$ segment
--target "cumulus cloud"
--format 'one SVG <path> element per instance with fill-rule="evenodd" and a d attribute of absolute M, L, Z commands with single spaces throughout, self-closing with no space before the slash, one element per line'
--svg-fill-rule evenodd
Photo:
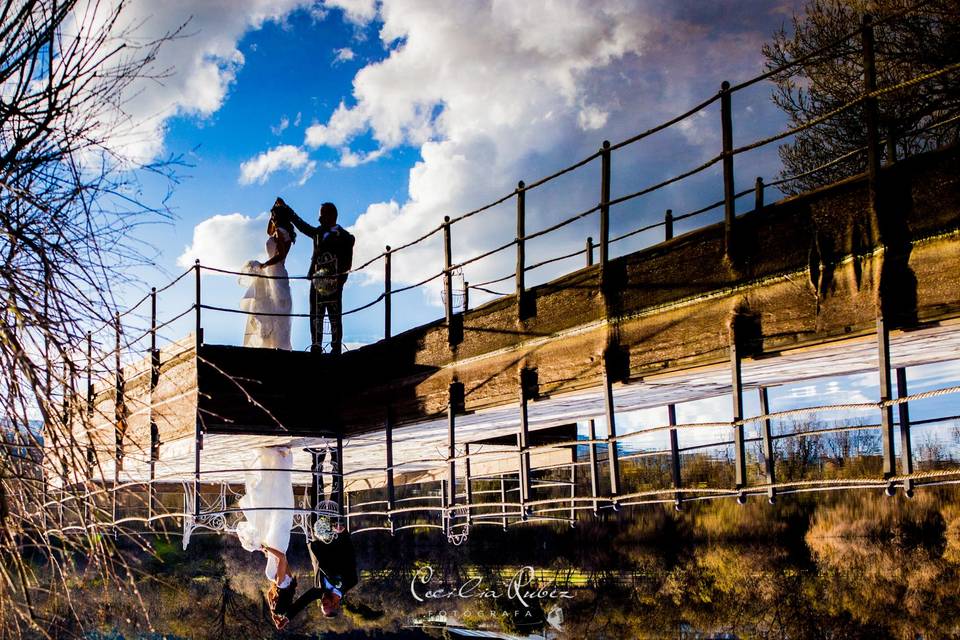
<path fill-rule="evenodd" d="M 274 173 L 281 170 L 301 172 L 297 183 L 302 185 L 312 176 L 316 168 L 315 161 L 310 160 L 308 154 L 298 147 L 291 145 L 280 145 L 260 154 L 253 158 L 242 163 L 240 169 L 239 184 L 246 185 L 255 183 L 262 184 Z"/>
<path fill-rule="evenodd" d="M 619 140 L 672 117 L 717 91 L 720 80 L 747 78 L 761 69 L 760 46 L 780 24 L 783 16 L 762 2 L 736 9 L 737 21 L 719 20 L 711 3 L 566 0 L 554 3 L 485 1 L 447 4 L 442 12 L 432 5 L 406 0 L 386 0 L 347 10 L 347 2 L 331 3 L 353 13 L 357 21 L 378 20 L 382 45 L 391 53 L 384 59 L 364 65 L 354 76 L 352 96 L 345 98 L 328 118 L 307 128 L 304 143 L 311 148 L 328 147 L 339 152 L 341 166 L 355 166 L 395 147 L 408 146 L 419 149 L 420 159 L 410 171 L 408 198 L 401 202 L 372 203 L 355 222 L 358 258 L 379 254 L 385 244 L 398 245 L 438 225 L 443 216 L 465 212 L 513 190 L 518 179 L 534 180 L 595 151 L 603 139 Z M 642 152 L 624 152 L 616 157 L 615 185 L 623 194 L 679 172 L 719 145 L 718 115 L 709 112 L 684 130 L 670 131 L 644 144 Z M 596 204 L 598 167 L 591 167 L 527 195 L 527 225 L 532 231 Z M 453 228 L 455 261 L 510 241 L 514 235 L 512 205 L 489 210 Z M 396 282 L 413 282 L 441 269 L 443 257 L 434 240 L 396 255 L 392 273 Z M 595 235 L 595 220 L 586 220 L 552 236 L 549 243 L 527 245 L 531 263 L 548 247 L 555 254 L 581 246 L 586 235 Z M 512 258 L 507 253 L 465 268 L 465 279 L 475 283 L 509 272 Z M 678 211 L 692 195 L 679 187 L 665 193 Z M 621 206 L 613 224 L 639 226 L 643 219 L 626 217 Z M 642 215 L 663 215 L 659 205 L 643 207 Z M 767 115 L 772 109 L 765 98 L 758 103 Z"/>
<path fill-rule="evenodd" d="M 330 8 L 341 9 L 346 20 L 358 25 L 365 25 L 372 21 L 377 15 L 377 4 L 375 0 L 326 0 L 325 5 Z"/>
<path fill-rule="evenodd" d="M 316 0 L 212 0 L 201 2 L 190 0 L 167 0 L 159 3 L 151 0 L 133 0 L 127 3 L 112 30 L 118 40 L 132 44 L 131 50 L 138 51 L 142 44 L 180 30 L 178 39 L 161 47 L 150 68 L 163 78 L 134 83 L 127 89 L 122 108 L 113 121 L 103 123 L 111 148 L 135 163 L 145 163 L 163 154 L 166 120 L 177 115 L 208 117 L 219 109 L 245 60 L 237 45 L 246 32 L 260 28 L 266 21 L 282 19 L 295 9 L 312 6 Z M 106 3 L 85 0 L 73 11 L 73 20 L 105 23 L 110 13 Z M 67 21 L 65 33 L 75 29 L 75 23 Z"/>
<path fill-rule="evenodd" d="M 266 228 L 268 217 L 267 213 L 252 217 L 237 213 L 215 215 L 201 222 L 194 228 L 192 242 L 186 247 L 177 259 L 178 266 L 185 268 L 192 266 L 197 258 L 206 266 L 235 271 L 239 271 L 245 262 L 252 259 L 264 260 L 266 256 L 265 249 Z"/>

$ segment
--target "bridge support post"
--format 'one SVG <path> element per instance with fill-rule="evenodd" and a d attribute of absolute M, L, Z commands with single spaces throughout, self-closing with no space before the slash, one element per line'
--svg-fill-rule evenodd
<path fill-rule="evenodd" d="M 607 435 L 610 488 L 611 496 L 616 496 L 620 494 L 620 471 L 615 410 L 611 373 L 611 357 L 609 351 L 604 354 L 603 378 L 604 390 L 604 399 Z"/>
<path fill-rule="evenodd" d="M 765 185 L 762 177 L 757 177 L 755 183 L 755 196 L 754 209 L 759 210 L 763 208 L 765 199 L 764 197 Z"/>
<path fill-rule="evenodd" d="M 448 408 L 447 412 L 448 434 L 448 472 L 447 485 L 446 506 L 451 507 L 455 506 L 457 493 L 456 482 L 456 464 L 455 459 L 456 453 L 455 444 L 456 440 L 455 433 L 456 424 L 455 417 L 456 410 L 455 405 L 455 383 L 451 383 L 448 392 Z"/>
<path fill-rule="evenodd" d="M 675 507 L 679 511 L 682 501 L 682 495 L 680 491 L 682 487 L 681 470 L 681 466 L 678 442 L 678 433 L 675 427 L 676 423 L 676 408 L 674 404 L 669 404 L 667 408 L 668 410 L 668 422 L 670 426 L 669 435 L 671 454 L 671 471 L 673 486 L 676 491 L 674 495 Z"/>
<path fill-rule="evenodd" d="M 731 325 L 730 336 L 731 391 L 732 395 L 732 418 L 734 437 L 735 471 L 735 483 L 736 489 L 741 490 L 745 488 L 747 483 L 743 424 L 740 422 L 743 418 L 742 373 L 740 356 L 737 343 L 736 331 Z M 737 500 L 742 502 L 742 497 Z"/>
<path fill-rule="evenodd" d="M 588 421 L 589 429 L 589 457 L 590 477 L 592 504 L 594 515 L 598 515 L 598 498 L 600 490 L 599 485 L 599 471 L 596 438 L 596 427 L 594 418 Z"/>
<path fill-rule="evenodd" d="M 877 323 L 878 358 L 880 402 L 884 403 L 892 399 L 889 346 L 889 333 L 882 315 L 879 315 Z M 881 409 L 881 442 L 884 478 L 888 478 L 896 473 L 893 426 L 893 409 L 891 405 L 883 405 Z"/>
<path fill-rule="evenodd" d="M 724 196 L 725 223 L 724 228 L 725 250 L 726 257 L 732 260 L 734 253 L 735 195 L 733 143 L 732 134 L 732 114 L 730 84 L 725 80 L 721 85 L 720 95 L 721 109 L 722 141 L 722 157 Z"/>
<path fill-rule="evenodd" d="M 525 184 L 522 180 L 518 182 L 516 190 L 517 203 L 516 220 L 517 225 L 516 246 L 516 291 L 518 315 L 518 319 L 522 320 L 526 317 L 525 308 L 525 197 Z"/>
<path fill-rule="evenodd" d="M 391 319 L 392 311 L 391 307 L 392 285 L 391 281 L 392 261 L 392 254 L 390 245 L 386 245 L 384 256 L 384 339 L 389 339 L 391 336 Z"/>
<path fill-rule="evenodd" d="M 672 209 L 666 209 L 664 217 L 664 240 L 666 241 L 672 239 L 674 236 L 674 221 Z"/>
<path fill-rule="evenodd" d="M 769 486 L 768 491 L 768 500 L 772 505 L 776 499 L 776 489 L 772 486 L 776 484 L 775 459 L 771 429 L 771 420 L 765 417 L 762 422 L 762 441 L 766 481 Z M 759 401 L 761 414 L 766 415 L 770 413 L 768 391 L 766 387 L 761 387 L 758 389 L 759 395 Z"/>
<path fill-rule="evenodd" d="M 586 265 L 588 267 L 594 265 L 594 256 L 593 252 L 594 246 L 592 237 L 587 237 L 585 249 Z"/>
<path fill-rule="evenodd" d="M 901 441 L 901 473 L 905 476 L 911 475 L 914 470 L 913 466 L 911 436 L 911 429 L 908 402 L 898 404 L 899 422 Z M 909 395 L 907 385 L 906 368 L 900 367 L 896 369 L 898 399 Z M 913 497 L 913 480 L 908 477 L 903 480 L 903 487 L 905 494 L 909 497 Z"/>

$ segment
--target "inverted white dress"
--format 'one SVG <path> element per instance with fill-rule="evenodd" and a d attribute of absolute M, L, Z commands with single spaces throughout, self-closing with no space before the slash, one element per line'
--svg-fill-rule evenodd
<path fill-rule="evenodd" d="M 245 275 L 240 278 L 240 285 L 248 287 L 240 303 L 241 310 L 254 314 L 289 314 L 292 309 L 292 301 L 288 276 L 283 260 L 264 269 L 259 268 L 260 263 L 256 261 L 248 261 L 241 270 Z M 291 320 L 290 316 L 274 315 L 248 315 L 245 330 L 244 347 L 269 348 L 291 350 Z M 265 246 L 267 254 L 271 258 L 278 252 L 277 239 L 269 235 Z M 286 230 L 278 228 L 277 233 L 285 242 L 290 243 L 290 237 Z M 271 277 L 255 277 L 257 274 Z"/>
<path fill-rule="evenodd" d="M 288 547 L 293 520 L 294 498 L 292 484 L 292 472 L 293 456 L 289 447 L 264 447 L 254 450 L 254 459 L 249 463 L 245 481 L 246 491 L 238 503 L 244 514 L 244 520 L 237 525 L 236 533 L 243 547 L 250 551 L 258 551 L 264 545 L 285 553 Z M 277 572 L 277 561 L 274 555 L 268 553 L 265 573 L 268 579 L 275 580 Z"/>

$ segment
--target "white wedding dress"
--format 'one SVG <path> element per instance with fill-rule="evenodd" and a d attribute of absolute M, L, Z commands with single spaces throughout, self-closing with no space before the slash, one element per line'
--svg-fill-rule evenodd
<path fill-rule="evenodd" d="M 292 482 L 293 455 L 289 447 L 263 447 L 255 450 L 255 456 L 249 467 L 245 481 L 246 489 L 245 494 L 239 501 L 245 519 L 237 525 L 236 533 L 243 547 L 249 551 L 258 551 L 264 545 L 285 553 L 288 547 L 293 521 L 294 500 Z M 277 580 L 277 558 L 272 554 L 266 553 L 267 562 L 265 573 L 268 579 Z"/>
<path fill-rule="evenodd" d="M 288 276 L 283 260 L 260 270 L 258 261 L 248 261 L 241 270 L 245 275 L 240 278 L 240 285 L 248 287 L 240 303 L 240 309 L 251 314 L 290 314 L 292 309 L 292 301 Z M 274 315 L 248 315 L 245 331 L 243 347 L 269 348 L 291 350 L 291 320 L 290 316 Z M 276 237 L 268 236 L 266 247 L 267 255 L 272 258 L 278 251 L 278 243 Z M 286 243 L 290 243 L 290 237 L 286 229 L 278 228 L 277 233 Z M 266 278 L 257 275 L 272 276 Z"/>

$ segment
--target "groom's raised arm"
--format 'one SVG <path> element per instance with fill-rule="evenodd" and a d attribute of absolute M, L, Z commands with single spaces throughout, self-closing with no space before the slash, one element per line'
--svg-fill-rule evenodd
<path fill-rule="evenodd" d="M 309 237 L 314 238 L 316 237 L 319 231 L 319 227 L 315 227 L 306 222 L 288 205 L 280 198 L 278 197 L 274 207 L 283 206 L 286 210 L 292 223 L 300 232 Z"/>
<path fill-rule="evenodd" d="M 319 232 L 319 227 L 315 227 L 306 222 L 291 208 L 290 211 L 290 220 L 297 229 L 305 235 L 312 238 L 316 237 Z"/>

